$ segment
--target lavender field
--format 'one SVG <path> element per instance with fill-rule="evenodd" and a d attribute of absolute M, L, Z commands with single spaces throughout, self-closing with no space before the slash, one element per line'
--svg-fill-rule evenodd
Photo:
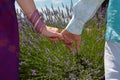
<path fill-rule="evenodd" d="M 19 22 L 20 45 L 20 61 L 19 66 L 20 64 L 19 71 L 19 76 L 20 80 L 104 80 L 104 66 L 103 62 L 104 52 L 104 42 L 105 42 L 104 38 L 106 21 L 106 7 L 103 8 L 101 7 L 96 14 L 85 26 L 85 28 L 82 35 L 82 41 L 80 47 L 80 51 L 75 55 L 71 54 L 67 48 L 65 46 L 62 41 L 52 42 L 47 38 L 41 36 L 33 31 L 31 27 L 32 25 L 23 13 L 22 11 L 17 11 L 17 14 Z M 43 13 L 45 23 L 50 26 L 53 26 L 58 28 L 61 30 L 66 27 L 67 24 L 71 18 L 72 12 L 72 1 L 70 6 L 66 6 L 62 4 L 61 4 L 63 8 L 59 8 L 55 9 L 52 4 L 50 9 L 46 5 L 46 8 L 45 9 L 41 8 L 41 12 Z"/>

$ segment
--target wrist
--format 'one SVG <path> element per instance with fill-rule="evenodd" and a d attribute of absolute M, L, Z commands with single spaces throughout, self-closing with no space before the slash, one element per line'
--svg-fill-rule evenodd
<path fill-rule="evenodd" d="M 45 27 L 45 23 L 43 22 L 41 13 L 38 12 L 38 10 L 36 10 L 32 13 L 27 15 L 29 19 L 33 25 L 33 30 L 34 30 L 39 33 L 41 33 L 44 27 Z"/>

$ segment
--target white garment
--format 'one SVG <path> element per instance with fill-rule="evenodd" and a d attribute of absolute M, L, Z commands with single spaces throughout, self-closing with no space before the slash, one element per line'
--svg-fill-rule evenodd
<path fill-rule="evenodd" d="M 105 46 L 105 53 L 104 58 L 105 72 L 105 77 L 106 79 L 104 80 L 120 80 L 120 43 L 110 41 L 106 41 Z"/>
<path fill-rule="evenodd" d="M 80 0 L 74 5 L 73 10 L 73 16 L 71 20 L 67 26 L 66 28 L 68 32 L 69 31 L 71 33 L 79 35 L 81 34 L 85 23 L 91 18 L 93 17 L 97 10 L 103 2 L 105 0 Z M 120 43 L 110 41 L 106 41 L 105 48 L 104 65 L 105 63 L 105 76 L 106 80 L 120 80 Z"/>
<path fill-rule="evenodd" d="M 103 2 L 105 0 L 80 0 L 74 5 L 73 10 L 73 15 L 71 21 L 69 23 L 66 28 L 67 30 L 68 31 L 74 34 L 80 35 L 81 34 L 85 23 L 94 16 L 97 10 Z"/>

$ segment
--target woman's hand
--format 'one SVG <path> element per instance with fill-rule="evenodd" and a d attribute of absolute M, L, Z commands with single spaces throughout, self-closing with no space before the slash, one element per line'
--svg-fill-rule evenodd
<path fill-rule="evenodd" d="M 49 40 L 55 41 L 59 39 L 63 39 L 62 36 L 62 35 L 63 34 L 59 33 L 59 29 L 54 27 L 46 26 L 45 26 L 42 31 L 41 34 L 42 35 L 46 37 L 49 37 L 51 39 Z"/>

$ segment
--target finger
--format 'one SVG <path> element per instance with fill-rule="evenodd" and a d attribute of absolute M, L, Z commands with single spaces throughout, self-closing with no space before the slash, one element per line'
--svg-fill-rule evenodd
<path fill-rule="evenodd" d="M 52 28 L 51 31 L 56 32 L 60 32 L 59 29 L 55 28 Z"/>
<path fill-rule="evenodd" d="M 56 39 L 63 40 L 63 37 L 61 33 L 58 33 L 54 32 L 53 34 L 52 32 L 50 38 L 53 39 L 58 38 Z"/>
<path fill-rule="evenodd" d="M 71 51 L 69 52 L 73 52 L 72 43 L 65 43 L 66 47 Z"/>
<path fill-rule="evenodd" d="M 64 42 L 70 44 L 68 43 L 73 43 L 73 40 L 71 38 L 66 35 L 62 35 L 64 39 Z"/>
<path fill-rule="evenodd" d="M 58 28 L 48 27 L 47 28 L 47 29 L 50 33 L 49 34 L 51 38 L 56 38 L 63 39 L 62 34 L 58 32 L 60 32 Z"/>
<path fill-rule="evenodd" d="M 60 33 L 56 33 L 56 37 L 60 40 L 64 40 L 63 35 Z"/>
<path fill-rule="evenodd" d="M 55 37 L 56 38 L 51 38 L 49 39 L 53 42 L 59 40 L 59 39 Z"/>
<path fill-rule="evenodd" d="M 60 40 L 64 40 L 63 35 L 61 33 L 57 33 L 58 35 L 58 39 Z"/>
<path fill-rule="evenodd" d="M 80 40 L 77 40 L 76 43 L 76 50 L 79 51 L 80 47 Z"/>
<path fill-rule="evenodd" d="M 58 28 L 56 28 L 52 31 L 60 32 Z"/>
<path fill-rule="evenodd" d="M 60 32 L 58 28 L 52 27 L 48 27 L 48 29 L 54 32 Z"/>

